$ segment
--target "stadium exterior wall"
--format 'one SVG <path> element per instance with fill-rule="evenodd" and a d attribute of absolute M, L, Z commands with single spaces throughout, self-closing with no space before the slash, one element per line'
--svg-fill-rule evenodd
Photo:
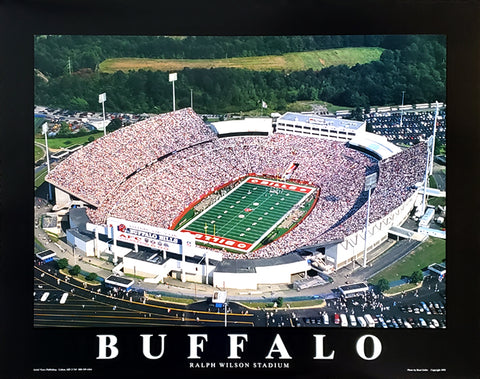
<path fill-rule="evenodd" d="M 247 289 L 257 290 L 258 280 L 259 276 L 258 273 L 241 273 L 219 272 L 213 272 L 213 286 L 217 288 Z"/>
<path fill-rule="evenodd" d="M 266 266 L 256 267 L 257 274 L 258 278 L 257 280 L 258 284 L 291 284 L 291 275 L 300 272 L 304 273 L 310 269 L 309 263 L 305 260 L 301 261 L 287 264 L 271 266 Z"/>
<path fill-rule="evenodd" d="M 367 252 L 372 250 L 388 238 L 389 229 L 393 226 L 399 226 L 407 219 L 415 204 L 415 200 L 419 193 L 415 192 L 404 203 L 381 219 L 369 225 L 367 236 Z M 326 259 L 328 263 L 332 263 L 336 269 L 338 269 L 352 263 L 352 259 L 359 259 L 363 257 L 365 240 L 364 235 L 365 231 L 362 229 L 345 238 L 345 240 L 341 243 L 328 247 L 325 252 Z"/>
<path fill-rule="evenodd" d="M 171 273 L 172 277 L 176 276 L 175 272 L 181 274 L 181 261 L 173 259 L 169 259 L 164 263 L 160 265 L 155 263 L 144 261 L 126 256 L 123 256 L 123 262 L 124 266 L 123 270 L 125 274 L 138 275 L 147 278 L 154 278 L 158 276 L 165 278 Z M 209 265 L 207 270 L 206 265 L 184 262 L 184 269 L 189 282 L 206 283 L 206 276 L 211 276 L 213 271 L 216 268 L 212 265 Z"/>

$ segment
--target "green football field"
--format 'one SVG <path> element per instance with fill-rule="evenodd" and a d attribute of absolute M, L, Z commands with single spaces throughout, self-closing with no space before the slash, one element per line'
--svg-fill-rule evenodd
<path fill-rule="evenodd" d="M 253 249 L 278 225 L 282 222 L 291 210 L 313 192 L 314 188 L 293 183 L 249 177 L 225 196 L 197 216 L 185 225 L 180 231 L 194 233 L 197 241 L 211 244 L 239 251 L 247 252 Z"/>

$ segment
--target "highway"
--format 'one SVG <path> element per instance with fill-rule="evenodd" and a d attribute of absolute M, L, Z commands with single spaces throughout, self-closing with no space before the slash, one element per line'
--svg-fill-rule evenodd
<path fill-rule="evenodd" d="M 147 299 L 141 293 L 135 292 L 112 291 L 103 286 L 93 286 L 89 285 L 85 288 L 81 283 L 60 273 L 50 265 L 46 264 L 40 266 L 34 265 L 34 327 L 86 327 L 111 326 L 225 326 L 225 315 L 223 310 L 213 311 L 214 307 L 206 302 L 192 304 L 187 306 Z M 231 303 L 227 317 L 227 326 L 235 326 L 250 327 L 254 325 L 254 319 L 261 320 L 252 313 L 245 313 L 241 307 Z M 61 305 L 60 300 L 65 293 L 69 294 L 65 302 Z M 46 300 L 42 302 L 42 298 L 47 291 L 49 294 Z"/>

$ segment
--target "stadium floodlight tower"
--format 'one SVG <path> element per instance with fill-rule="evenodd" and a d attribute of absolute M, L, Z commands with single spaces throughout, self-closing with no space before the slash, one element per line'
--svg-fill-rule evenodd
<path fill-rule="evenodd" d="M 377 181 L 377 174 L 376 172 L 366 176 L 365 182 L 365 186 L 364 190 L 368 192 L 368 196 L 366 222 L 365 226 L 364 245 L 364 252 L 363 267 L 366 267 L 367 263 L 367 236 L 369 220 L 370 204 L 370 200 L 371 190 L 376 187 Z"/>
<path fill-rule="evenodd" d="M 436 131 L 439 107 L 438 101 L 436 101 L 436 109 L 434 118 L 433 137 L 431 152 L 429 166 L 430 166 L 429 171 L 430 175 L 432 175 L 433 171 L 434 151 L 435 145 Z"/>
<path fill-rule="evenodd" d="M 402 105 L 401 103 L 402 107 L 401 113 L 400 124 L 400 128 L 402 128 L 403 120 L 403 111 L 404 101 L 404 97 L 405 91 L 402 91 Z"/>
<path fill-rule="evenodd" d="M 177 79 L 177 73 L 170 73 L 169 76 L 169 81 L 172 82 L 172 88 L 173 106 L 173 111 L 175 111 L 175 86 L 174 84 Z"/>
<path fill-rule="evenodd" d="M 105 108 L 104 104 L 106 100 L 106 93 L 101 93 L 103 94 L 99 94 L 99 98 L 98 102 L 102 104 L 103 118 L 103 122 L 104 136 L 106 135 L 105 114 Z"/>
<path fill-rule="evenodd" d="M 48 135 L 48 123 L 46 122 L 42 124 L 42 134 L 46 135 L 45 136 L 46 155 L 47 167 L 47 173 L 50 173 L 49 153 L 48 142 L 47 133 Z M 51 188 L 51 184 L 49 182 L 49 200 L 52 200 Z"/>

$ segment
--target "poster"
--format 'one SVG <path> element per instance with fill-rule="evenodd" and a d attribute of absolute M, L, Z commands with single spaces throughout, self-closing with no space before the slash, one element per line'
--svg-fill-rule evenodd
<path fill-rule="evenodd" d="M 448 2 L 394 3 L 386 9 L 378 9 L 378 3 L 328 3 L 323 6 L 304 3 L 271 6 L 244 3 L 227 9 L 209 4 L 190 4 L 179 12 L 173 4 L 156 6 L 154 12 L 145 4 L 107 3 L 77 3 L 66 5 L 49 2 L 27 2 L 2 5 L 2 50 L 10 59 L 2 59 L 2 71 L 7 73 L 1 92 L 3 114 L 2 140 L 16 142 L 3 144 L 1 161 L 2 169 L 1 204 L 2 209 L 1 280 L 3 289 L 2 326 L 2 355 L 7 363 L 1 369 L 7 378 L 79 377 L 178 374 L 189 377 L 218 375 L 241 376 L 311 377 L 316 374 L 331 377 L 476 377 L 478 372 L 471 336 L 478 332 L 475 296 L 477 282 L 475 273 L 478 245 L 473 222 L 469 222 L 477 206 L 476 192 L 478 117 L 475 113 L 478 103 L 478 29 L 474 22 L 479 8 L 471 4 L 453 4 Z M 242 34 L 246 30 L 253 34 L 277 34 L 412 33 L 445 34 L 447 38 L 447 95 L 449 107 L 449 162 L 448 166 L 449 218 L 447 257 L 449 274 L 447 287 L 448 307 L 448 328 L 436 330 L 376 329 L 371 332 L 363 329 L 313 328 L 174 328 L 170 327 L 140 328 L 75 328 L 63 327 L 33 328 L 31 249 L 32 209 L 32 135 L 30 131 L 33 104 L 33 34 L 219 34 Z M 102 351 L 102 343 L 111 344 L 115 335 L 118 357 L 102 360 L 116 349 Z M 146 335 L 150 335 L 152 359 L 145 356 Z"/>

